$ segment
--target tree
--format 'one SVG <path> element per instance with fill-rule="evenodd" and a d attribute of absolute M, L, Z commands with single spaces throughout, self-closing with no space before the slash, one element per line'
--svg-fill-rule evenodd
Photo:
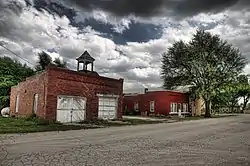
<path fill-rule="evenodd" d="M 239 76 L 235 82 L 224 86 L 219 88 L 217 91 L 216 95 L 214 96 L 212 102 L 214 106 L 215 104 L 217 108 L 218 108 L 226 106 L 228 107 L 233 111 L 235 106 L 236 106 L 241 98 L 243 98 L 242 110 L 245 110 L 250 98 L 250 86 L 248 83 L 248 77 L 245 75 L 239 75 Z"/>
<path fill-rule="evenodd" d="M 47 52 L 42 51 L 41 53 L 38 53 L 38 59 L 39 59 L 37 63 L 36 70 L 37 71 L 41 71 L 45 70 L 47 66 L 52 65 L 54 65 L 58 67 L 65 68 L 67 67 L 67 63 L 64 61 L 62 61 L 58 58 L 56 58 L 53 62 L 52 59 L 49 54 L 45 53 Z"/>
<path fill-rule="evenodd" d="M 202 30 L 198 30 L 193 36 L 191 41 L 186 43 L 183 41 L 178 41 L 173 44 L 173 46 L 168 49 L 168 52 L 164 53 L 162 59 L 162 71 L 161 76 L 164 82 L 163 86 L 167 89 L 171 89 L 177 86 L 184 85 L 189 85 L 193 86 L 195 90 L 196 96 L 202 97 L 205 103 L 205 117 L 211 117 L 211 113 L 210 106 L 212 98 L 216 95 L 216 89 L 226 85 L 235 81 L 238 74 L 242 71 L 246 64 L 246 60 L 241 54 L 238 49 L 235 48 L 226 41 L 221 40 L 218 35 L 213 35 L 210 33 Z"/>
<path fill-rule="evenodd" d="M 25 78 L 35 74 L 34 70 L 30 68 L 25 64 L 24 65 L 8 57 L 0 57 L 0 109 L 4 107 L 10 106 L 9 105 L 9 100 L 10 88 L 20 82 L 24 80 Z"/>
<path fill-rule="evenodd" d="M 250 99 L 250 86 L 248 80 L 248 76 L 244 75 L 240 75 L 238 79 L 239 83 L 239 93 L 238 91 L 239 96 L 243 98 L 243 103 L 242 108 L 243 112 L 245 110 Z"/>
<path fill-rule="evenodd" d="M 38 53 L 38 57 L 39 59 L 37 63 L 37 66 L 35 67 L 36 69 L 36 71 L 40 71 L 45 70 L 45 69 L 48 65 L 52 64 L 52 58 L 49 56 L 51 55 L 49 55 L 43 51 L 40 53 Z"/>
<path fill-rule="evenodd" d="M 67 68 L 67 62 L 66 61 L 62 61 L 58 58 L 54 58 L 56 59 L 53 61 L 56 66 L 62 68 Z"/>

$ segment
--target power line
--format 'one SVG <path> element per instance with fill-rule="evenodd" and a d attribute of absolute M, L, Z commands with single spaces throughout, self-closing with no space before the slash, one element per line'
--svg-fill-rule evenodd
<path fill-rule="evenodd" d="M 3 47 L 3 43 L 0 43 L 0 46 L 7 50 L 16 56 L 28 63 L 34 66 L 35 66 L 35 65 L 22 57 L 17 54 L 11 50 L 4 46 Z"/>

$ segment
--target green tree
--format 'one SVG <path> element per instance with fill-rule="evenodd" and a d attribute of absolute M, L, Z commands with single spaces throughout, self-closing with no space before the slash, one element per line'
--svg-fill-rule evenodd
<path fill-rule="evenodd" d="M 0 109 L 4 107 L 9 106 L 9 102 L 10 88 L 20 82 L 24 80 L 25 78 L 35 74 L 34 70 L 30 68 L 25 64 L 24 65 L 15 60 L 10 59 L 12 58 L 6 57 L 0 57 Z"/>
<path fill-rule="evenodd" d="M 42 51 L 41 53 L 38 53 L 38 60 L 37 64 L 35 68 L 36 68 L 36 71 L 41 71 L 45 70 L 48 65 L 52 64 L 52 59 L 46 52 Z"/>
<path fill-rule="evenodd" d="M 66 61 L 62 61 L 58 58 L 54 58 L 56 59 L 53 61 L 56 66 L 62 68 L 67 68 L 67 62 Z"/>
<path fill-rule="evenodd" d="M 67 65 L 66 61 L 62 61 L 58 58 L 56 58 L 53 62 L 52 59 L 49 54 L 45 53 L 47 52 L 42 51 L 41 53 L 38 53 L 38 61 L 36 67 L 35 66 L 36 71 L 41 71 L 45 70 L 47 66 L 52 65 L 54 65 L 61 68 L 67 68 Z"/>
<path fill-rule="evenodd" d="M 239 96 L 243 98 L 243 103 L 242 108 L 243 112 L 245 110 L 250 99 L 250 86 L 248 80 L 248 76 L 246 75 L 240 75 L 238 79 L 239 85 L 239 93 L 238 91 Z"/>
<path fill-rule="evenodd" d="M 249 101 L 250 97 L 250 86 L 248 83 L 248 77 L 245 75 L 240 75 L 235 82 L 224 86 L 219 88 L 217 91 L 216 96 L 213 97 L 212 103 L 218 108 L 226 106 L 228 107 L 233 111 L 235 106 L 236 106 L 241 98 L 243 98 L 242 110 L 245 110 Z"/>
<path fill-rule="evenodd" d="M 216 89 L 235 81 L 239 73 L 242 71 L 246 64 L 246 60 L 241 54 L 238 49 L 235 48 L 226 41 L 221 40 L 218 35 L 213 35 L 210 33 L 202 30 L 198 30 L 193 36 L 191 41 L 187 43 L 183 41 L 178 41 L 174 43 L 172 47 L 169 48 L 167 52 L 163 54 L 162 63 L 162 71 L 161 76 L 164 82 L 163 86 L 167 89 L 171 89 L 176 86 L 185 85 L 190 85 L 194 87 L 196 95 L 202 97 L 204 100 L 206 109 L 205 112 L 205 117 L 211 117 L 211 113 L 210 106 L 212 99 L 216 94 Z"/>

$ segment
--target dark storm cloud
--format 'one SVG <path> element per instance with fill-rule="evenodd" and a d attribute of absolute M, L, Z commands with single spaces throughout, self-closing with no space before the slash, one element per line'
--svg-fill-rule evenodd
<path fill-rule="evenodd" d="M 55 1 L 51 2 L 40 0 L 36 0 L 38 1 L 35 1 L 34 7 L 39 10 L 46 10 L 52 14 L 56 14 L 60 16 L 64 16 L 65 15 L 70 20 L 70 24 L 81 29 L 87 26 L 91 26 L 95 31 L 101 32 L 100 36 L 111 39 L 117 44 L 124 44 L 127 42 L 146 42 L 152 39 L 157 39 L 161 37 L 162 35 L 162 27 L 158 25 L 151 24 L 139 23 L 132 21 L 131 22 L 129 28 L 125 30 L 121 34 L 116 32 L 114 29 L 114 25 L 113 25 L 109 23 L 104 23 L 94 19 L 95 18 L 88 18 L 79 22 L 75 22 L 74 18 L 77 14 L 75 10 L 73 10 L 75 9 L 70 7 Z M 85 4 L 84 1 L 83 4 Z"/>
<path fill-rule="evenodd" d="M 88 18 L 90 19 L 86 19 L 82 22 L 75 24 L 75 26 L 81 27 L 85 27 L 89 25 L 96 31 L 100 32 L 103 34 L 101 36 L 111 39 L 117 44 L 124 44 L 127 42 L 147 42 L 152 39 L 157 39 L 161 37 L 163 32 L 162 31 L 162 27 L 158 25 L 142 23 L 139 23 L 132 21 L 131 22 L 128 29 L 125 29 L 122 33 L 118 33 L 113 29 L 114 27 L 115 26 L 108 23 L 104 23 L 96 20 L 92 18 Z"/>
<path fill-rule="evenodd" d="M 161 14 L 168 12 L 173 16 L 178 16 L 182 17 L 191 16 L 204 12 L 219 12 L 227 8 L 232 7 L 237 7 L 237 9 L 248 7 L 250 3 L 249 0 L 64 0 L 70 2 L 75 5 L 77 5 L 85 9 L 90 9 L 88 10 L 97 9 L 101 9 L 112 13 L 116 15 L 123 16 L 131 14 L 136 14 L 134 15 L 146 17 Z"/>

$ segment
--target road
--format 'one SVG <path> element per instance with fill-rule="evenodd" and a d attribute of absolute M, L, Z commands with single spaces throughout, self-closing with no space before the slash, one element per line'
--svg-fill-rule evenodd
<path fill-rule="evenodd" d="M 168 124 L 160 124 L 106 128 L 102 129 L 81 130 L 75 131 L 36 133 L 21 135 L 16 134 L 12 135 L 0 135 L 0 165 L 6 166 L 10 165 L 19 166 L 40 165 L 57 166 L 105 165 L 109 166 L 118 165 L 116 166 L 141 165 L 151 165 L 155 166 L 160 165 L 214 165 L 225 166 L 250 165 L 250 115 L 240 115 L 242 116 L 181 122 Z"/>

